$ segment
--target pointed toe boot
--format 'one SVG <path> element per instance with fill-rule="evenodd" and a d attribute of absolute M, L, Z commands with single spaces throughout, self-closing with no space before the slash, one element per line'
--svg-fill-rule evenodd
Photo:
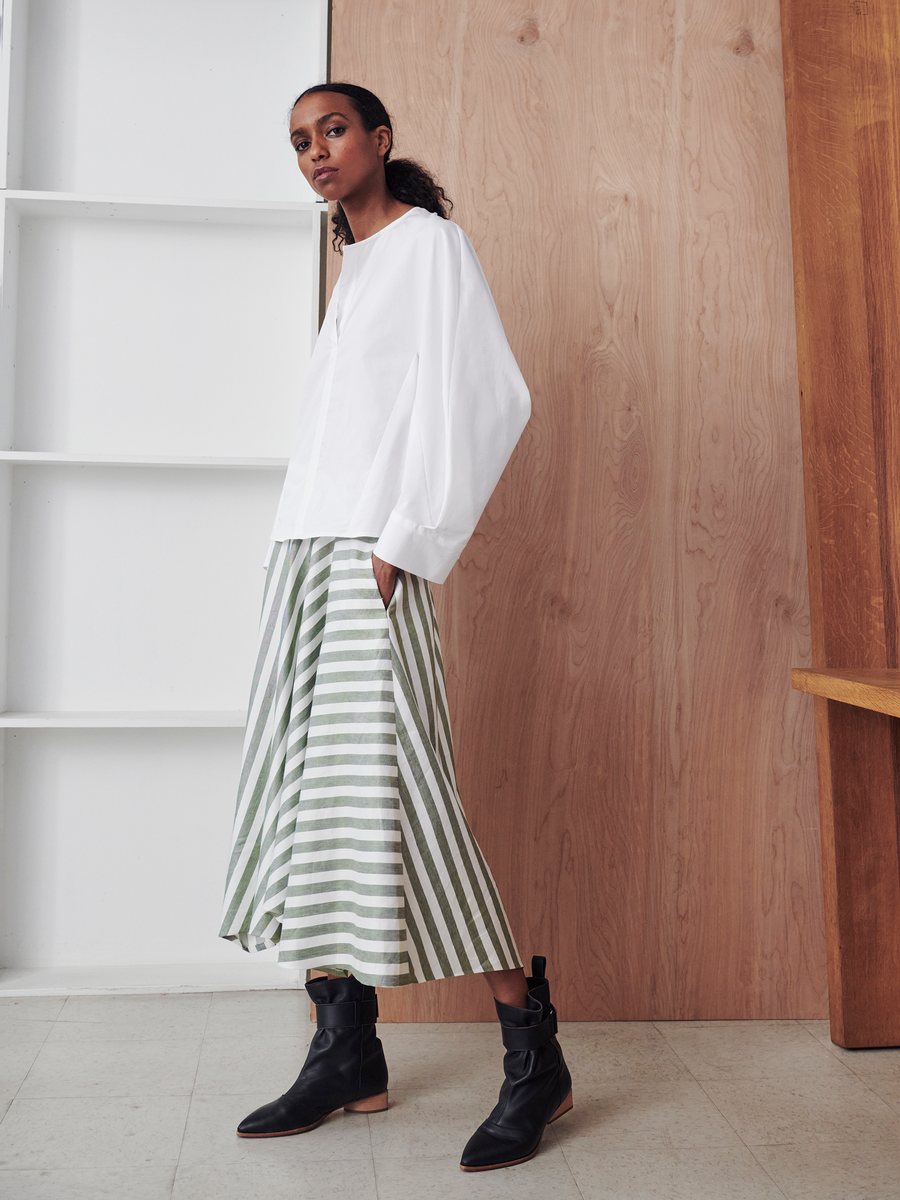
<path fill-rule="evenodd" d="M 549 985 L 545 977 L 546 959 L 537 956 L 532 959 L 532 975 L 529 979 L 528 1006 L 524 1010 L 496 1002 L 504 1047 L 504 1080 L 497 1105 L 467 1143 L 460 1164 L 463 1171 L 481 1171 L 511 1166 L 528 1160 L 536 1154 L 546 1126 L 572 1108 L 572 1083 L 557 1037 L 557 1017 L 549 995 Z"/>
<path fill-rule="evenodd" d="M 313 980 L 305 987 L 316 1006 L 317 1030 L 313 1037 L 305 1063 L 296 1081 L 284 1095 L 249 1114 L 238 1126 L 237 1136 L 258 1138 L 284 1136 L 310 1131 L 336 1109 L 365 1113 L 383 1111 L 388 1107 L 388 1073 L 381 1042 L 376 1034 L 377 1004 L 375 989 L 350 978 Z"/>

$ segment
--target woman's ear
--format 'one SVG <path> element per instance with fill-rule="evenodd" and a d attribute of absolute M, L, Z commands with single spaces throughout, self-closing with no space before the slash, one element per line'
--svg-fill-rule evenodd
<path fill-rule="evenodd" d="M 392 131 L 386 126 L 380 126 L 375 130 L 376 138 L 376 146 L 378 150 L 379 156 L 384 156 L 392 149 Z"/>

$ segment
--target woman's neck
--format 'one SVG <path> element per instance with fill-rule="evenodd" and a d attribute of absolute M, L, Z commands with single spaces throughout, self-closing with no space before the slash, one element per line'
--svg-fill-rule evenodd
<path fill-rule="evenodd" d="M 414 206 L 401 202 L 389 192 L 385 186 L 383 193 L 363 198 L 357 201 L 349 197 L 341 201 L 355 244 L 364 240 L 390 225 Z"/>

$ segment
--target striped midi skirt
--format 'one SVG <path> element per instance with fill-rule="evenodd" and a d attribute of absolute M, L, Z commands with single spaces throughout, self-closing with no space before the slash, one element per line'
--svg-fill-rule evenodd
<path fill-rule="evenodd" d="M 371 568 L 373 539 L 318 538 L 275 543 L 269 565 L 248 720 L 221 935 L 251 951 L 277 945 L 279 960 L 336 974 L 351 973 L 366 985 L 391 986 L 518 966 L 520 961 L 494 881 L 467 823 L 457 793 L 442 663 L 430 585 L 403 571 L 386 611 Z"/>

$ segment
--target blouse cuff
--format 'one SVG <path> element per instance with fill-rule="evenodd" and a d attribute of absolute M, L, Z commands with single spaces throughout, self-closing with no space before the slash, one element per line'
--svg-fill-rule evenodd
<path fill-rule="evenodd" d="M 437 584 L 444 582 L 469 539 L 468 535 L 461 536 L 415 523 L 394 511 L 390 516 L 373 550 L 374 554 L 385 562 Z"/>

